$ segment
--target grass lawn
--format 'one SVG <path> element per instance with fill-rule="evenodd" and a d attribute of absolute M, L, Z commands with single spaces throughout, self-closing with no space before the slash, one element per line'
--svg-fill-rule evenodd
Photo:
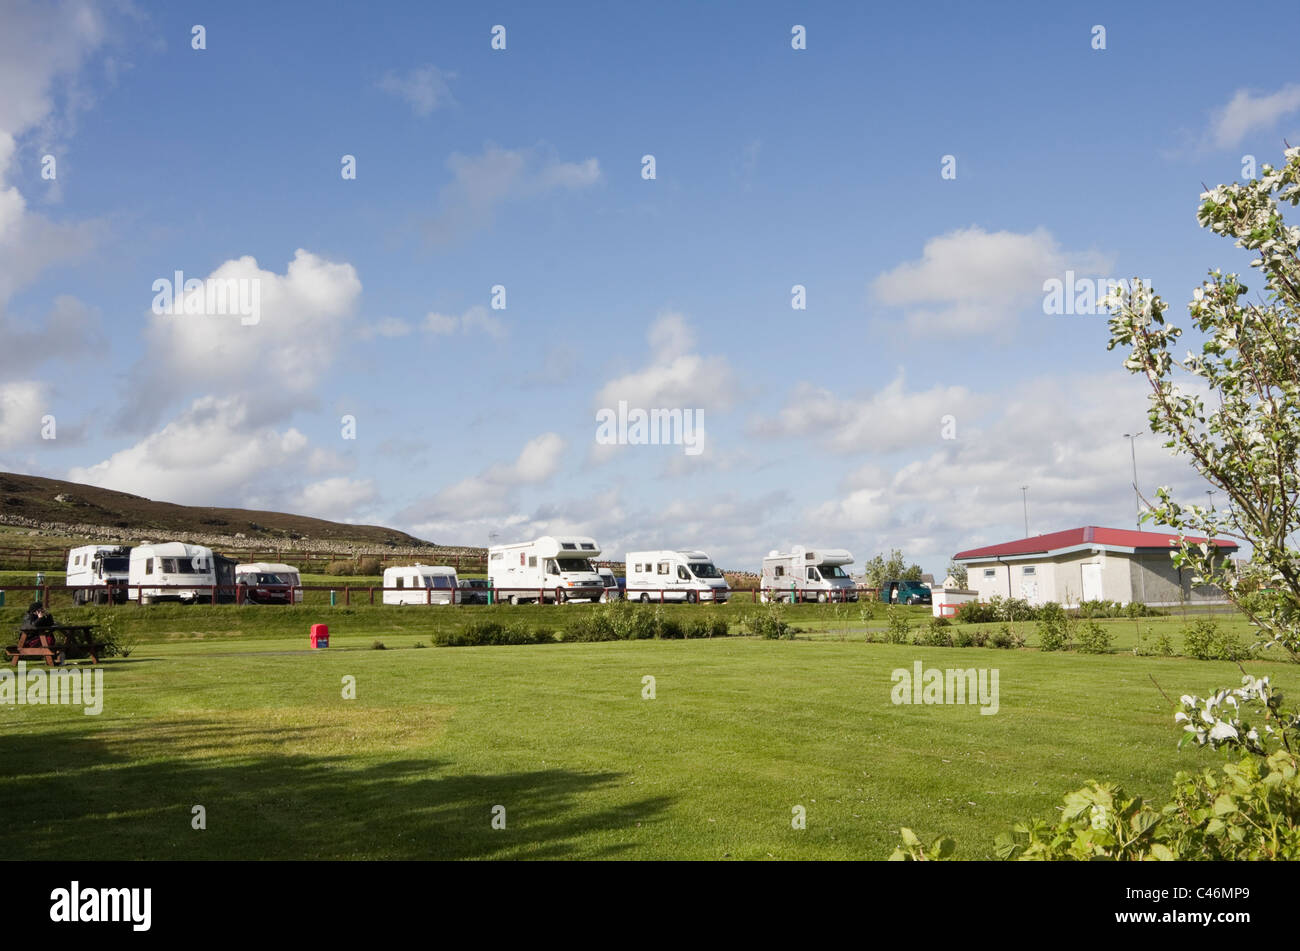
<path fill-rule="evenodd" d="M 488 615 L 556 625 L 578 607 L 418 608 L 125 607 L 121 616 L 139 642 L 129 658 L 106 661 L 103 714 L 86 717 L 79 707 L 0 706 L 1 794 L 9 819 L 0 835 L 9 858 L 782 858 L 885 858 L 904 824 L 924 834 L 953 833 L 962 858 L 989 858 L 994 834 L 1019 817 L 1049 814 L 1063 795 L 1090 778 L 1109 779 L 1163 802 L 1174 771 L 1219 763 L 1219 754 L 1177 750 L 1170 709 L 1151 679 L 1172 696 L 1239 681 L 1235 665 L 1183 659 L 867 644 L 861 631 L 884 623 L 812 604 L 783 609 L 807 632 L 795 642 L 741 638 L 413 650 L 437 626 Z M 928 667 L 998 668 L 1000 710 L 984 717 L 976 706 L 896 706 L 890 701 L 891 671 L 920 660 Z M 1300 668 L 1276 662 L 1248 661 L 1248 670 L 1271 673 L 1285 690 L 1300 687 Z M 329 650 L 306 651 L 307 624 L 331 623 Z M 672 611 L 721 610 L 737 621 L 752 604 L 672 607 Z M 191 809 L 205 806 L 207 830 L 191 829 Z M 791 809 L 807 809 L 807 830 L 791 829 Z M 18 609 L 0 609 L 0 628 L 16 624 Z M 505 807 L 506 829 L 490 826 L 495 805 Z M 642 699 L 644 676 L 655 677 L 656 699 Z M 356 699 L 342 698 L 344 677 L 355 677 Z M 1111 621 L 1118 641 L 1133 621 Z M 1181 618 L 1140 621 L 1178 626 Z"/>

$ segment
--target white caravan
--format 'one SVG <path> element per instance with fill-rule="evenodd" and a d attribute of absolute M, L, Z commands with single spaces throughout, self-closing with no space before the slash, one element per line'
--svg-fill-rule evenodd
<path fill-rule="evenodd" d="M 241 563 L 234 566 L 236 584 L 245 586 L 247 598 L 250 590 L 259 592 L 254 598 L 263 597 L 278 603 L 303 603 L 304 593 L 301 588 L 301 576 L 298 569 L 290 565 L 279 563 Z"/>
<path fill-rule="evenodd" d="M 651 601 L 726 602 L 730 590 L 722 574 L 705 552 L 696 550 L 661 550 L 657 551 L 629 552 L 626 557 L 627 595 L 629 600 Z"/>
<path fill-rule="evenodd" d="M 78 589 L 73 592 L 74 603 L 81 605 L 92 601 L 97 604 L 121 603 L 127 600 L 130 548 L 126 546 L 90 545 L 72 549 L 69 553 L 65 583 L 68 587 Z"/>
<path fill-rule="evenodd" d="M 854 559 L 849 551 L 842 549 L 811 549 L 795 545 L 788 554 L 773 551 L 763 560 L 760 596 L 762 601 L 858 601 L 857 585 L 842 566 L 852 564 Z"/>
<path fill-rule="evenodd" d="M 430 566 L 418 564 L 413 566 L 391 567 L 384 570 L 383 577 L 383 603 L 400 605 L 411 604 L 451 604 L 460 603 L 462 599 L 455 568 L 445 566 Z"/>
<path fill-rule="evenodd" d="M 507 600 L 513 604 L 540 600 L 544 602 L 597 601 L 605 594 L 605 584 L 590 561 L 601 553 L 593 538 L 577 536 L 545 536 L 531 542 L 494 546 L 489 549 L 488 573 L 499 600 Z"/>
<path fill-rule="evenodd" d="M 146 604 L 166 600 L 178 600 L 185 603 L 195 603 L 201 599 L 210 598 L 216 581 L 213 551 L 208 547 L 177 542 L 157 544 L 145 543 L 132 549 L 129 558 L 129 582 L 132 587 L 131 594 Z"/>

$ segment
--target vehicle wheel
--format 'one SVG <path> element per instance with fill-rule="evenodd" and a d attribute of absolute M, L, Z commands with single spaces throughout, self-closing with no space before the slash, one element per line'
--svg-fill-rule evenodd
<path fill-rule="evenodd" d="M 508 595 L 508 601 L 510 605 L 518 605 L 519 601 L 517 595 Z"/>
<path fill-rule="evenodd" d="M 914 606 L 917 602 L 916 596 L 908 597 L 906 604 L 910 606 Z"/>
<path fill-rule="evenodd" d="M 648 593 L 642 593 L 640 597 L 641 603 L 648 603 L 650 599 Z"/>
<path fill-rule="evenodd" d="M 824 592 L 818 594 L 818 603 L 827 603 L 828 595 Z"/>
<path fill-rule="evenodd" d="M 141 598 L 141 603 L 145 605 L 152 605 L 154 602 L 154 596 L 143 595 Z"/>

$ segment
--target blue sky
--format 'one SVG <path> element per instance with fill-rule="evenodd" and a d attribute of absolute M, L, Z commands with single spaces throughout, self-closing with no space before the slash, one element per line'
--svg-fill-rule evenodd
<path fill-rule="evenodd" d="M 1072 270 L 1092 278 L 1149 277 L 1178 313 L 1209 266 L 1245 270 L 1242 253 L 1195 227 L 1200 185 L 1240 179 L 1244 155 L 1272 163 L 1300 134 L 1300 77 L 1290 27 L 1219 29 L 1221 9 L 1210 4 L 945 4 L 889 9 L 856 4 L 382 4 L 362 12 L 298 4 L 0 3 L 0 469 L 99 483 L 172 502 L 273 508 L 396 526 L 438 542 L 480 544 L 560 531 L 593 534 L 614 557 L 638 547 L 704 547 L 728 568 L 754 568 L 767 550 L 799 542 L 851 548 L 861 561 L 895 546 L 940 575 L 954 551 L 1023 534 L 1021 485 L 1029 485 L 1031 533 L 1134 519 L 1127 432 L 1147 429 L 1142 388 L 1107 350 L 1105 317 L 1044 315 L 1042 283 Z M 261 320 L 152 314 L 153 281 L 180 272 L 260 281 Z M 698 456 L 677 445 L 597 445 L 595 412 L 617 404 L 702 411 L 708 440 Z M 1137 440 L 1140 486 L 1172 484 L 1199 502 L 1204 487 L 1148 435 Z M 807 310 L 791 309 L 793 285 L 807 287 Z M 791 49 L 793 25 L 806 26 L 807 49 Z M 493 25 L 506 27 L 506 50 L 490 48 Z M 342 156 L 356 156 L 356 180 L 340 176 Z M 956 157 L 956 178 L 940 177 L 943 155 Z M 492 286 L 506 287 L 506 308 L 492 309 Z M 205 27 L 206 49 L 191 48 L 193 25 Z M 1106 49 L 1092 49 L 1093 26 L 1106 27 Z M 644 154 L 655 156 L 656 178 L 642 178 Z M 41 438 L 44 417 L 56 418 L 57 438 Z M 343 438 L 343 416 L 356 418 L 356 439 Z"/>

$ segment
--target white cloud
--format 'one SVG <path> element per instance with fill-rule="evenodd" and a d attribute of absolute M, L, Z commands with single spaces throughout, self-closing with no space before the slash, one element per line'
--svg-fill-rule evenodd
<path fill-rule="evenodd" d="M 456 333 L 469 334 L 476 332 L 482 332 L 496 339 L 504 339 L 507 335 L 506 327 L 503 321 L 494 316 L 483 305 L 475 305 L 460 315 L 447 315 L 431 312 L 426 315 L 423 328 L 429 333 L 441 336 L 451 335 Z"/>
<path fill-rule="evenodd" d="M 888 385 L 865 397 L 854 399 L 841 399 L 825 389 L 804 382 L 797 387 L 785 406 L 774 418 L 758 421 L 750 427 L 755 434 L 774 438 L 808 437 L 839 453 L 870 452 L 885 453 L 933 442 L 940 437 L 945 415 L 966 416 L 978 411 L 976 398 L 962 386 L 935 386 L 923 391 L 907 392 L 902 368 Z"/>
<path fill-rule="evenodd" d="M 1081 276 L 1103 272 L 1111 266 L 1108 259 L 1094 252 L 1063 252 L 1050 233 L 1041 228 L 1026 234 L 1004 231 L 989 233 L 976 226 L 935 237 L 926 242 L 921 259 L 905 262 L 877 276 L 870 286 L 875 299 L 887 306 L 904 308 L 906 325 L 914 331 L 970 334 L 1000 331 L 1013 323 L 1020 312 L 1032 305 L 1041 307 L 1043 282 L 1054 277 L 1063 279 L 1067 268 Z"/>
<path fill-rule="evenodd" d="M 361 283 L 351 264 L 331 262 L 299 248 L 283 275 L 262 269 L 251 255 L 224 262 L 208 276 L 211 281 L 255 281 L 260 289 L 260 320 L 245 326 L 237 316 L 148 314 L 146 354 L 133 370 L 120 421 L 137 429 L 154 425 L 166 405 L 175 399 L 215 390 L 241 393 L 261 403 L 260 410 L 270 418 L 311 401 L 314 386 L 321 380 L 346 342 L 344 331 L 361 291 Z"/>
<path fill-rule="evenodd" d="M 440 189 L 438 217 L 429 224 L 428 232 L 431 239 L 438 242 L 448 242 L 490 226 L 499 207 L 508 202 L 532 198 L 557 190 L 577 190 L 592 186 L 602 179 L 597 158 L 589 158 L 579 162 L 564 162 L 540 148 L 510 150 L 488 144 L 482 154 L 475 156 L 453 153 L 446 163 L 454 178 Z"/>
<path fill-rule="evenodd" d="M 456 73 L 446 72 L 431 64 L 401 73 L 389 71 L 378 84 L 379 88 L 406 101 L 416 116 L 427 116 L 440 106 L 454 103 L 447 80 L 456 78 Z"/>
<path fill-rule="evenodd" d="M 16 381 L 12 382 L 0 382 L 0 451 L 40 441 L 42 416 L 49 412 L 49 388 L 46 383 L 35 381 Z"/>
<path fill-rule="evenodd" d="M 61 295 L 55 299 L 54 305 L 41 325 L 30 328 L 0 311 L 0 338 L 5 342 L 0 352 L 0 370 L 16 371 L 50 360 L 64 361 L 102 351 L 105 344 L 98 317 L 77 298 Z"/>
<path fill-rule="evenodd" d="M 411 324 L 398 318 L 385 317 L 364 325 L 359 330 L 358 335 L 363 339 L 373 339 L 377 337 L 389 339 L 404 337 L 410 335 L 414 329 Z"/>
<path fill-rule="evenodd" d="M 512 462 L 493 465 L 474 476 L 448 486 L 429 497 L 418 501 L 398 515 L 400 520 L 417 522 L 418 533 L 428 537 L 449 525 L 488 517 L 500 519 L 508 516 L 516 505 L 516 491 L 520 486 L 544 484 L 559 470 L 567 444 L 557 433 L 548 432 L 531 439 Z"/>
<path fill-rule="evenodd" d="M 295 428 L 279 430 L 262 422 L 260 410 L 243 398 L 206 396 L 198 399 L 160 430 L 97 464 L 70 470 L 67 479 L 183 504 L 216 505 L 255 508 L 281 508 L 290 506 L 301 496 L 295 487 L 300 473 L 309 469 L 313 453 L 306 436 Z M 325 498 L 329 486 L 316 488 L 316 499 Z"/>
<path fill-rule="evenodd" d="M 1253 95 L 1247 90 L 1238 90 L 1227 104 L 1214 112 L 1211 120 L 1210 139 L 1217 148 L 1231 148 L 1237 146 L 1252 132 L 1270 128 L 1281 118 L 1300 109 L 1300 84 L 1290 83 L 1269 94 Z"/>
<path fill-rule="evenodd" d="M 301 492 L 300 500 L 293 510 L 298 513 L 331 520 L 347 521 L 362 507 L 374 504 L 379 497 L 374 479 L 358 479 L 336 476 L 308 484 Z"/>
<path fill-rule="evenodd" d="M 713 411 L 728 411 L 739 398 L 739 383 L 727 359 L 721 356 L 705 356 L 693 351 L 695 344 L 694 334 L 683 315 L 676 312 L 662 312 L 648 327 L 646 336 L 650 346 L 651 360 L 644 368 L 611 380 L 603 386 L 595 398 L 598 407 L 615 408 L 621 399 L 634 408 L 700 408 Z"/>

